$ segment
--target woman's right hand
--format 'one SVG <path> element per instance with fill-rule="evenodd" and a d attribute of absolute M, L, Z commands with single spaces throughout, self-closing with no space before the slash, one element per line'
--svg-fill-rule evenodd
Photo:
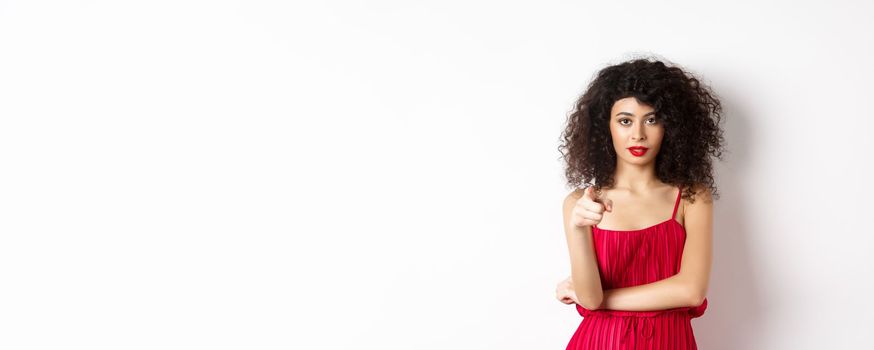
<path fill-rule="evenodd" d="M 572 223 L 577 226 L 582 227 L 596 225 L 601 221 L 604 211 L 612 212 L 612 201 L 608 199 L 599 199 L 594 193 L 593 186 L 589 186 L 584 191 L 583 196 L 578 199 L 572 211 Z"/>

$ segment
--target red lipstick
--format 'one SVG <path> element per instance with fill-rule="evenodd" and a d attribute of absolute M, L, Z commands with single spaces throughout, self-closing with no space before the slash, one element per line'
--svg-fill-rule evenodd
<path fill-rule="evenodd" d="M 646 147 L 639 146 L 635 146 L 633 147 L 629 147 L 628 149 L 631 153 L 633 155 L 639 157 L 643 156 L 647 151 L 649 149 Z"/>

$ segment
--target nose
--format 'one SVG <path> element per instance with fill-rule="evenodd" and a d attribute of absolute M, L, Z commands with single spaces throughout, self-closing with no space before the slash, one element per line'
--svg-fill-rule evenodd
<path fill-rule="evenodd" d="M 633 129 L 632 136 L 633 140 L 637 141 L 644 140 L 646 139 L 644 126 L 640 125 L 638 125 Z"/>

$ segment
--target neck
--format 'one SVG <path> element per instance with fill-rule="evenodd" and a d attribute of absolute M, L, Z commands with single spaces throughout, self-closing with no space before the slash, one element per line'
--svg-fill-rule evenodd
<path fill-rule="evenodd" d="M 646 192 L 662 184 L 662 183 L 656 176 L 654 163 L 639 165 L 622 162 L 618 162 L 614 177 L 614 188 L 621 188 L 626 189 L 632 192 Z"/>

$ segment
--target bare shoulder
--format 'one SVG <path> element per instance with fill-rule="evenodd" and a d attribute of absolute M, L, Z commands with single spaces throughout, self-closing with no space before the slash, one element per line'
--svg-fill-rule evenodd
<path fill-rule="evenodd" d="M 713 209 L 713 199 L 711 190 L 707 187 L 702 185 L 696 185 L 693 189 L 694 191 L 693 200 L 689 201 L 684 198 L 683 201 L 683 223 L 685 227 L 689 224 L 694 224 L 699 222 L 711 220 Z"/>
<path fill-rule="evenodd" d="M 581 189 L 576 189 L 572 191 L 567 194 L 563 201 L 563 211 L 566 216 L 571 210 L 579 199 L 583 196 L 585 188 Z"/>
<path fill-rule="evenodd" d="M 685 197 L 681 198 L 681 209 L 677 215 L 677 219 L 681 224 L 685 226 L 687 222 L 686 218 L 690 215 L 699 215 L 703 212 L 711 211 L 713 202 L 712 198 L 712 194 L 709 188 L 700 184 L 693 187 L 692 188 L 695 193 L 692 197 L 694 201 L 691 201 Z"/>
<path fill-rule="evenodd" d="M 570 207 L 572 207 L 583 195 L 584 189 L 575 189 L 566 195 L 563 201 L 563 210 L 568 211 Z"/>
<path fill-rule="evenodd" d="M 713 201 L 712 193 L 709 187 L 704 186 L 699 184 L 692 188 L 695 193 L 692 201 L 687 201 L 686 207 L 703 206 L 712 205 Z"/>
<path fill-rule="evenodd" d="M 585 188 L 580 189 L 580 188 L 576 189 L 575 189 L 567 194 L 565 198 L 565 201 L 575 201 L 582 197 L 584 193 L 585 189 Z"/>

